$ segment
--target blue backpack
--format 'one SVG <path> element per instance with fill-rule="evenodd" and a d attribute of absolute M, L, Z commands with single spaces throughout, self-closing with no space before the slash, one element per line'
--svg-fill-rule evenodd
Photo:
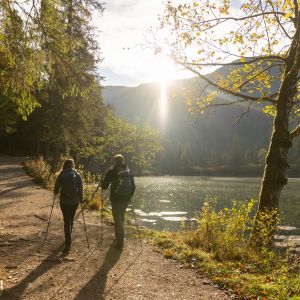
<path fill-rule="evenodd" d="M 116 194 L 122 196 L 131 196 L 132 192 L 132 176 L 128 168 L 125 169 L 118 172 L 118 179 L 119 183 L 115 191 Z"/>

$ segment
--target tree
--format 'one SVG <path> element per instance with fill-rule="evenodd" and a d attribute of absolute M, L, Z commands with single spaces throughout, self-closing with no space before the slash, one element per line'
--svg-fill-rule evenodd
<path fill-rule="evenodd" d="M 143 173 L 154 159 L 156 155 L 161 149 L 159 133 L 144 123 L 134 124 L 129 123 L 115 115 L 114 111 L 109 108 L 107 114 L 104 120 L 104 127 L 101 135 L 95 135 L 91 140 L 90 144 L 80 149 L 81 156 L 86 159 L 84 161 L 90 169 L 92 165 L 97 168 L 91 171 L 98 171 L 105 172 L 111 165 L 112 159 L 112 155 L 119 153 L 123 154 L 127 163 L 135 172 L 140 174 Z"/>
<path fill-rule="evenodd" d="M 22 18 L 22 14 L 16 8 L 14 1 L 7 0 L 0 2 L 0 114 L 1 118 L 0 125 L 0 134 L 9 133 L 14 132 L 16 123 L 21 116 L 25 120 L 28 116 L 39 104 L 35 96 L 34 90 L 38 85 L 39 78 L 41 73 L 40 60 L 39 54 L 34 48 L 34 34 L 30 25 L 26 22 L 26 18 Z"/>
<path fill-rule="evenodd" d="M 258 212 L 277 210 L 279 206 L 280 193 L 287 183 L 287 171 L 289 167 L 287 160 L 288 152 L 292 145 L 293 139 L 300 134 L 300 123 L 291 129 L 291 119 L 299 115 L 300 91 L 299 75 L 300 63 L 300 21 L 299 0 L 245 0 L 239 9 L 232 7 L 229 0 L 224 0 L 219 4 L 209 0 L 205 1 L 198 1 L 194 0 L 186 4 L 173 5 L 170 0 L 166 6 L 166 12 L 162 19 L 162 26 L 170 30 L 169 42 L 172 46 L 171 54 L 175 61 L 191 71 L 206 83 L 201 98 L 197 100 L 193 109 L 202 112 L 210 108 L 238 103 L 246 103 L 245 115 L 254 104 L 266 113 L 274 116 L 273 129 L 266 158 L 264 171 L 259 198 Z M 204 75 L 203 67 L 225 67 L 215 77 Z M 232 98 L 226 101 L 220 101 L 219 94 L 228 95 Z M 209 87 L 214 89 L 213 93 L 205 92 Z M 256 225 L 259 222 L 259 212 L 256 217 Z"/>
<path fill-rule="evenodd" d="M 18 135 L 20 140 L 25 134 L 29 137 L 27 142 L 34 143 L 37 147 L 36 154 L 42 154 L 54 153 L 53 172 L 61 155 L 70 154 L 76 155 L 76 149 L 83 147 L 96 132 L 100 130 L 104 114 L 104 108 L 101 95 L 100 78 L 97 73 L 96 65 L 99 60 L 99 48 L 93 37 L 93 29 L 90 24 L 92 9 L 96 8 L 102 11 L 102 7 L 98 1 L 48 0 L 41 0 L 38 6 L 34 6 L 37 11 L 33 16 L 29 16 L 37 25 L 39 31 L 38 42 L 40 51 L 43 55 L 43 69 L 42 84 L 36 94 L 41 106 L 33 112 L 29 119 L 29 122 L 20 124 Z"/>

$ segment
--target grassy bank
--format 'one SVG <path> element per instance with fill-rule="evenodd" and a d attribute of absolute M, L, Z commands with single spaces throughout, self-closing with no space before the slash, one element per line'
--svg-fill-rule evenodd
<path fill-rule="evenodd" d="M 226 289 L 240 299 L 300 299 L 300 290 L 299 257 L 290 255 L 288 251 L 279 253 L 276 249 L 269 249 L 265 247 L 253 248 L 249 242 L 249 233 L 253 224 L 252 211 L 255 203 L 251 200 L 243 204 L 234 204 L 232 209 L 223 209 L 217 212 L 213 201 L 206 202 L 199 217 L 197 225 L 194 229 L 183 229 L 176 233 L 145 230 L 145 236 L 150 239 L 155 251 L 159 252 L 166 258 L 175 260 L 186 267 L 195 269 L 198 273 L 208 278 L 213 282 Z M 268 244 L 267 234 L 263 233 L 264 244 Z M 268 223 L 268 215 L 264 221 Z"/>

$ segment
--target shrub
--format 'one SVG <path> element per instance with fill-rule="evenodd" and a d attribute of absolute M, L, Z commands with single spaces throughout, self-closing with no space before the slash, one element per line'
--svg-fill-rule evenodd
<path fill-rule="evenodd" d="M 232 208 L 224 208 L 219 211 L 216 210 L 216 199 L 210 198 L 205 201 L 200 214 L 197 220 L 198 224 L 198 228 L 194 231 L 189 239 L 195 247 L 201 247 L 214 253 L 217 259 L 223 260 L 230 259 L 236 260 L 237 259 L 241 259 L 247 251 L 248 243 L 247 238 L 252 227 L 253 221 L 252 223 L 251 215 L 255 201 L 252 199 L 243 203 L 234 202 Z"/>
<path fill-rule="evenodd" d="M 47 188 L 53 187 L 55 182 L 56 176 L 50 174 L 51 167 L 50 166 L 43 157 L 44 156 L 40 156 L 39 158 L 26 160 L 24 163 L 24 168 L 27 174 L 32 177 L 36 180 L 38 184 L 42 185 L 44 187 L 49 187 Z"/>

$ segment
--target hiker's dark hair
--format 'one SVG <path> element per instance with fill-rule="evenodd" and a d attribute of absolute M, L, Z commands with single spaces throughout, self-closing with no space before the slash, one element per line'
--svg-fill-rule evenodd
<path fill-rule="evenodd" d="M 67 169 L 70 168 L 70 169 L 75 167 L 75 164 L 73 159 L 69 159 L 65 160 L 65 161 L 63 165 L 63 169 Z"/>

